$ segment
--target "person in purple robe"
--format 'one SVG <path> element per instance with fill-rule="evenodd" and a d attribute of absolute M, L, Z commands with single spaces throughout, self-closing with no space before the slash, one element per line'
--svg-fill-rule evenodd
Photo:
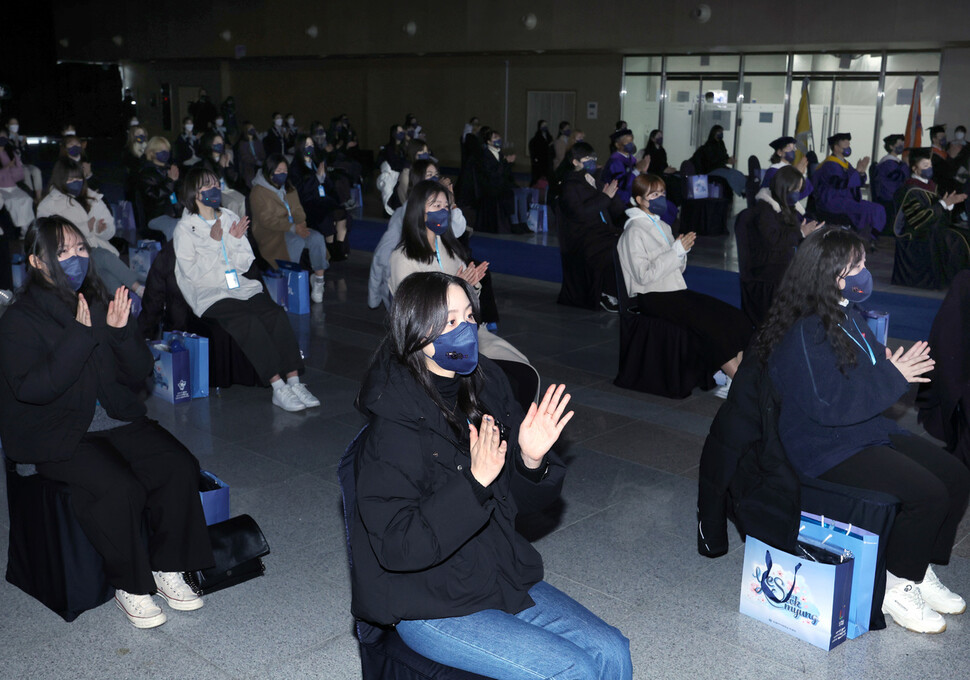
<path fill-rule="evenodd" d="M 872 197 L 875 202 L 883 206 L 887 215 L 887 222 L 891 221 L 895 216 L 893 203 L 896 192 L 906 181 L 910 174 L 906 164 L 901 156 L 905 146 L 905 136 L 901 134 L 893 134 L 882 139 L 887 153 L 870 171 Z"/>
<path fill-rule="evenodd" d="M 804 155 L 796 163 L 796 141 L 794 137 L 784 136 L 773 141 L 769 144 L 774 151 L 770 159 L 770 166 L 766 169 L 760 188 L 770 188 L 772 179 L 781 168 L 789 166 L 793 167 L 803 175 L 804 182 L 799 194 L 799 203 L 813 193 L 814 185 L 807 177 L 808 159 Z"/>
<path fill-rule="evenodd" d="M 866 182 L 866 173 L 870 160 L 868 156 L 861 158 L 853 169 L 846 159 L 851 155 L 851 135 L 847 133 L 837 133 L 827 139 L 831 153 L 816 169 L 813 175 L 815 206 L 820 218 L 835 224 L 843 216 L 864 238 L 873 242 L 886 225 L 886 212 L 881 205 L 861 199 L 861 188 Z"/>
<path fill-rule="evenodd" d="M 600 179 L 603 184 L 608 185 L 615 180 L 617 184 L 617 194 L 625 205 L 629 203 L 635 178 L 648 170 L 650 161 L 649 157 L 637 161 L 635 155 L 637 151 L 633 133 L 627 127 L 614 132 L 610 137 L 613 147 L 613 152 L 601 172 Z"/>

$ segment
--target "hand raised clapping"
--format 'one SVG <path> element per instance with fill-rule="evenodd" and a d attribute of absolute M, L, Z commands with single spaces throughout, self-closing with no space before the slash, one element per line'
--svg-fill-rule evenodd
<path fill-rule="evenodd" d="M 497 478 L 505 464 L 505 456 L 507 449 L 507 442 L 501 440 L 499 429 L 491 416 L 485 415 L 482 419 L 480 429 L 476 429 L 474 425 L 469 422 L 471 469 L 472 476 L 483 486 L 488 486 Z"/>
<path fill-rule="evenodd" d="M 479 283 L 484 276 L 489 266 L 489 262 L 483 262 L 476 266 L 474 262 L 470 262 L 467 266 L 460 266 L 456 274 L 458 277 L 463 279 L 473 286 Z"/>
<path fill-rule="evenodd" d="M 242 238 L 246 232 L 250 225 L 250 220 L 248 216 L 239 220 L 233 224 L 229 231 L 230 235 L 236 238 Z"/>
<path fill-rule="evenodd" d="M 918 377 L 934 369 L 935 361 L 929 356 L 930 348 L 927 342 L 918 340 L 909 350 L 905 351 L 900 346 L 894 353 L 886 347 L 886 357 L 897 369 L 909 383 L 919 383 L 930 382 L 929 378 Z"/>
<path fill-rule="evenodd" d="M 131 307 L 131 300 L 126 286 L 121 286 L 116 289 L 114 297 L 109 303 L 106 320 L 107 325 L 114 328 L 124 328 L 127 324 Z"/>
<path fill-rule="evenodd" d="M 575 412 L 571 411 L 563 415 L 571 397 L 569 394 L 564 394 L 565 384 L 553 384 L 548 387 L 539 405 L 533 402 L 519 429 L 518 441 L 525 466 L 534 469 L 540 465 L 543 458 L 557 440 L 566 424 L 570 421 Z"/>

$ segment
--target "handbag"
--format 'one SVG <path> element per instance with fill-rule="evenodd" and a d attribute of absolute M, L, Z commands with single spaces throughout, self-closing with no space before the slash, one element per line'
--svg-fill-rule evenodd
<path fill-rule="evenodd" d="M 212 567 L 203 570 L 184 572 L 184 579 L 201 596 L 236 585 L 262 575 L 266 570 L 261 558 L 270 553 L 270 548 L 259 526 L 251 516 L 243 514 L 208 527 L 215 563 Z"/>

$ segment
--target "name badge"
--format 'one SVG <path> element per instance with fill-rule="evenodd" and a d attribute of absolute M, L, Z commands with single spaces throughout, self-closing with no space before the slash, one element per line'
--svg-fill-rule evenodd
<path fill-rule="evenodd" d="M 235 289 L 240 287 L 238 276 L 236 270 L 227 270 L 225 274 L 227 285 L 229 290 Z"/>
<path fill-rule="evenodd" d="M 224 178 L 223 177 L 220 181 L 222 191 L 226 191 L 227 189 L 227 184 Z"/>
<path fill-rule="evenodd" d="M 318 185 L 318 191 L 319 197 L 325 197 L 326 195 L 325 189 L 323 185 L 321 184 L 322 185 Z"/>
<path fill-rule="evenodd" d="M 170 201 L 173 205 L 177 204 L 177 197 L 175 192 L 170 193 Z"/>

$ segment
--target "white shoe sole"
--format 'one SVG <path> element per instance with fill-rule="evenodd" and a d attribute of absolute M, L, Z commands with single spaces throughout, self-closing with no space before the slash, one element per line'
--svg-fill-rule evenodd
<path fill-rule="evenodd" d="M 922 634 L 937 634 L 945 632 L 947 627 L 945 620 L 943 623 L 942 628 L 936 629 L 922 629 L 919 627 L 915 627 L 904 622 L 906 620 L 901 617 L 897 619 L 892 610 L 884 606 L 882 610 L 884 614 L 889 616 L 896 624 L 910 631 Z"/>
<path fill-rule="evenodd" d="M 139 629 L 148 629 L 160 626 L 167 621 L 167 616 L 163 611 L 154 616 L 148 617 L 141 617 L 134 615 L 127 611 L 123 604 L 115 597 L 116 606 L 123 612 L 133 626 Z"/>
<path fill-rule="evenodd" d="M 286 406 L 274 399 L 272 402 L 274 406 L 276 406 L 288 412 L 297 412 L 305 410 L 306 406 L 301 402 L 298 406 L 296 405 L 289 407 Z"/>
<path fill-rule="evenodd" d="M 175 598 L 171 598 L 159 589 L 157 593 L 171 609 L 181 611 L 193 611 L 202 608 L 204 605 L 204 601 L 202 597 L 197 597 L 191 600 L 180 600 Z"/>

